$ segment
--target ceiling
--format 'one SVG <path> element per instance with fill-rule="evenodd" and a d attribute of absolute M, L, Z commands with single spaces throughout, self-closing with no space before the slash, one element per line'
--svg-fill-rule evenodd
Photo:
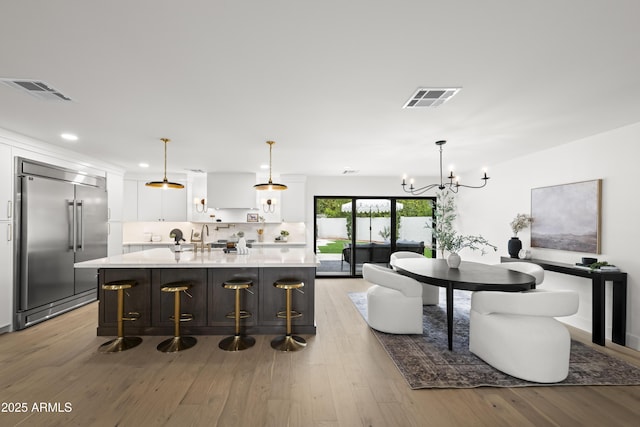
<path fill-rule="evenodd" d="M 107 161 L 134 173 L 163 171 L 162 136 L 173 139 L 168 146 L 168 175 L 188 170 L 256 172 L 269 158 L 268 140 L 273 140 L 273 174 L 341 175 L 347 166 L 363 176 L 437 175 L 438 171 L 436 140 L 447 139 L 443 162 L 462 171 L 480 169 L 509 159 L 640 121 L 640 31 L 637 24 L 640 1 L 580 0 L 521 2 L 509 0 L 470 1 L 294 0 L 219 0 L 51 1 L 20 0 L 3 3 L 0 18 L 0 78 L 40 79 L 69 97 L 73 101 L 45 101 L 0 83 L 0 127 Z M 460 87 L 460 92 L 438 108 L 406 109 L 401 108 L 418 87 Z M 64 132 L 77 134 L 80 140 L 69 144 L 58 136 Z M 140 169 L 138 162 L 150 163 L 148 170 Z"/>

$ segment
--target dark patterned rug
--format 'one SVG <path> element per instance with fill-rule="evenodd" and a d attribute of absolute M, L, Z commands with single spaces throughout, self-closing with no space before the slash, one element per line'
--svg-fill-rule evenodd
<path fill-rule="evenodd" d="M 406 380 L 412 389 L 435 388 L 513 387 L 555 385 L 640 385 L 640 369 L 624 361 L 600 352 L 572 339 L 569 375 L 564 381 L 552 384 L 539 384 L 515 378 L 495 369 L 470 352 L 468 348 L 469 314 L 470 292 L 457 291 L 455 295 L 454 310 L 454 328 L 453 351 L 449 351 L 447 346 L 446 307 L 444 300 L 444 292 L 441 292 L 440 304 L 436 306 L 424 306 L 423 311 L 424 335 L 402 335 L 388 334 L 371 329 Z M 366 293 L 349 293 L 351 299 L 366 321 Z"/>

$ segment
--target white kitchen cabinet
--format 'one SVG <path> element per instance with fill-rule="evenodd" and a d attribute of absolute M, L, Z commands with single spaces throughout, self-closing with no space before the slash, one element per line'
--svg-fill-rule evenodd
<path fill-rule="evenodd" d="M 280 209 L 282 222 L 304 222 L 306 219 L 305 215 L 306 211 L 305 195 L 306 189 L 306 177 L 302 175 L 282 175 L 282 182 L 287 185 L 288 189 L 281 192 L 282 202 Z"/>
<path fill-rule="evenodd" d="M 12 218 L 13 214 L 13 174 L 13 162 L 11 148 L 9 145 L 0 144 L 0 220 L 7 220 Z"/>
<path fill-rule="evenodd" d="M 12 320 L 14 311 L 13 302 L 13 278 L 12 274 L 13 262 L 13 227 L 11 222 L 7 221 L 0 221 L 0 229 L 3 233 L 0 242 L 0 332 L 9 331 L 12 327 Z"/>
<path fill-rule="evenodd" d="M 107 179 L 106 183 L 108 196 L 108 221 L 121 221 L 123 217 L 123 175 L 107 172 Z"/>
<path fill-rule="evenodd" d="M 137 221 L 172 221 L 176 222 L 187 221 L 187 193 L 186 188 L 180 189 L 164 189 L 151 187 L 147 187 L 143 181 L 138 181 L 137 190 Z"/>

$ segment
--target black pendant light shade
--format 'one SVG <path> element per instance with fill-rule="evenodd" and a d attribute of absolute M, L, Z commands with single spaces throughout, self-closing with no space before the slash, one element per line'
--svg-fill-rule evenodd
<path fill-rule="evenodd" d="M 164 176 L 162 181 L 151 181 L 146 183 L 145 185 L 150 187 L 167 189 L 168 188 L 180 189 L 185 188 L 183 184 L 168 181 L 166 175 L 167 153 L 167 144 L 171 140 L 167 138 L 161 138 L 164 144 Z"/>
<path fill-rule="evenodd" d="M 260 183 L 253 186 L 257 190 L 268 190 L 266 191 L 275 190 L 286 190 L 287 186 L 283 184 L 275 183 L 272 182 L 272 147 L 275 142 L 273 141 L 265 141 L 270 146 L 269 175 L 269 179 L 267 183 Z"/>

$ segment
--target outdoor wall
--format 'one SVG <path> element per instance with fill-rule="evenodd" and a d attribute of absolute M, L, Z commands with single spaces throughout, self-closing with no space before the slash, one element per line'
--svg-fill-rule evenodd
<path fill-rule="evenodd" d="M 398 239 L 403 240 L 424 241 L 425 245 L 429 245 L 431 241 L 431 231 L 424 226 L 431 223 L 431 217 L 400 217 L 400 227 Z M 317 236 L 320 239 L 348 239 L 347 224 L 346 218 L 319 218 L 317 222 L 318 231 Z M 384 241 L 380 235 L 384 228 L 389 226 L 389 218 L 381 217 L 376 217 L 371 219 L 371 229 L 372 241 Z M 369 219 L 360 217 L 357 220 L 357 232 L 358 240 L 366 240 L 369 235 Z"/>
<path fill-rule="evenodd" d="M 602 179 L 602 202 L 601 255 L 537 248 L 532 248 L 533 258 L 569 263 L 579 262 L 582 256 L 592 256 L 616 265 L 628 273 L 627 316 L 627 346 L 640 351 L 640 312 L 637 308 L 640 304 L 640 265 L 636 258 L 636 247 L 640 239 L 640 230 L 636 224 L 640 215 L 640 203 L 635 186 L 640 180 L 640 169 L 637 164 L 640 157 L 640 123 L 573 142 L 500 164 L 490 165 L 489 171 L 491 178 L 487 187 L 481 190 L 461 190 L 457 197 L 458 211 L 458 228 L 464 234 L 481 234 L 498 247 L 498 251 L 489 253 L 482 258 L 477 252 L 461 251 L 462 259 L 497 264 L 500 256 L 507 256 L 507 243 L 512 234 L 509 224 L 517 213 L 531 213 L 531 189 L 541 187 L 598 179 Z M 591 286 L 589 280 L 545 271 L 544 289 L 573 289 L 580 293 L 580 307 L 577 315 L 560 319 L 585 331 L 591 331 Z M 607 338 L 611 338 L 611 283 L 607 285 L 607 311 L 606 324 Z M 518 235 L 527 249 L 530 245 L 530 229 L 525 229 Z"/>

